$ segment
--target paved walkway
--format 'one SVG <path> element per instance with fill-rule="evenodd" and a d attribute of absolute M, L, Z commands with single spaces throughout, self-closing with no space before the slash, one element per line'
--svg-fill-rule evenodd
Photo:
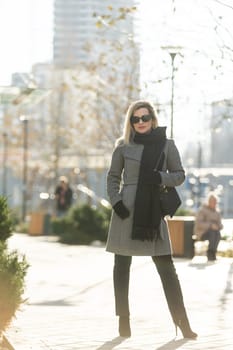
<path fill-rule="evenodd" d="M 198 256 L 191 260 L 174 258 L 176 267 L 182 286 L 187 309 L 192 327 L 199 335 L 198 339 L 194 341 L 183 339 L 180 333 L 175 339 L 175 330 L 169 314 L 159 279 L 150 258 L 146 257 L 134 257 L 132 266 L 130 290 L 132 338 L 125 339 L 118 336 L 117 327 L 117 319 L 114 315 L 114 302 L 112 286 L 112 272 L 113 258 L 112 254 L 106 253 L 103 247 L 73 246 L 62 245 L 56 242 L 53 237 L 46 236 L 34 237 L 16 233 L 9 241 L 9 248 L 18 250 L 26 255 L 28 261 L 31 265 L 27 277 L 27 287 L 25 295 L 29 300 L 17 314 L 16 318 L 5 334 L 15 350 L 78 350 L 123 350 L 171 350 L 180 349 L 184 350 L 233 349 L 233 259 L 220 257 L 216 263 L 207 263 L 205 256 Z"/>

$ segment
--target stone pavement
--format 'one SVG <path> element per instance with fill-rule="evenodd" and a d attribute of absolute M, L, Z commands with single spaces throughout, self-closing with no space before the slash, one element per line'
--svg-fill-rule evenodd
<path fill-rule="evenodd" d="M 207 263 L 205 256 L 198 256 L 191 260 L 179 258 L 174 259 L 176 267 L 182 287 L 186 306 L 192 327 L 199 335 L 198 339 L 194 341 L 181 338 L 181 332 L 175 339 L 175 330 L 165 300 L 159 278 L 149 257 L 133 257 L 130 286 L 131 321 L 132 337 L 127 339 L 118 336 L 117 319 L 114 315 L 114 301 L 112 285 L 112 275 L 113 257 L 111 253 L 106 253 L 104 247 L 92 246 L 68 246 L 57 243 L 54 237 L 46 236 L 35 237 L 22 234 L 16 234 L 8 240 L 9 247 L 25 254 L 30 265 L 26 280 L 27 284 L 25 296 L 28 299 L 6 333 L 6 337 L 16 350 L 78 350 L 171 350 L 180 349 L 184 350 L 233 349 L 233 258 L 220 258 L 214 263 Z"/>

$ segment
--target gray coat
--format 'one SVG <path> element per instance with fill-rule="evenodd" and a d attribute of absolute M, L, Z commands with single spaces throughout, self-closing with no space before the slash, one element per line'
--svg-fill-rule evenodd
<path fill-rule="evenodd" d="M 117 254 L 131 256 L 155 256 L 171 254 L 171 244 L 166 221 L 161 219 L 160 236 L 156 241 L 148 241 L 132 240 L 131 236 L 134 207 L 141 158 L 144 145 L 134 143 L 126 144 L 120 142 L 116 147 L 113 153 L 110 167 L 107 178 L 107 190 L 112 207 L 121 199 L 125 205 L 130 211 L 130 216 L 123 220 L 113 211 L 110 224 L 107 242 L 106 251 Z M 183 183 L 185 176 L 178 151 L 173 140 L 168 139 L 164 150 L 165 156 L 163 167 L 161 173 L 162 185 L 173 186 L 177 186 Z"/>

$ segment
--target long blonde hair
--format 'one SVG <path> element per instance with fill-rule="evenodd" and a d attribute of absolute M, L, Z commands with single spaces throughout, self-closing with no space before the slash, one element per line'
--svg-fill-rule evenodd
<path fill-rule="evenodd" d="M 130 122 L 130 119 L 133 115 L 135 111 L 141 108 L 147 108 L 149 113 L 152 117 L 152 128 L 154 129 L 158 126 L 158 122 L 157 113 L 155 108 L 151 102 L 144 100 L 137 100 L 130 104 L 130 105 L 126 113 L 125 120 L 124 124 L 123 135 L 121 138 L 125 144 L 127 144 L 132 140 L 134 135 L 135 135 L 135 132 Z"/>

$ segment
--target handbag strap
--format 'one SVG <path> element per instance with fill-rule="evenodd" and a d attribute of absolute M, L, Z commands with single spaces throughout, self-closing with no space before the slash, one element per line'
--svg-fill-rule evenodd
<path fill-rule="evenodd" d="M 167 140 L 166 140 L 161 152 L 159 157 L 156 163 L 156 165 L 154 169 L 155 170 L 157 170 L 157 168 L 161 159 L 163 153 L 167 142 Z"/>

